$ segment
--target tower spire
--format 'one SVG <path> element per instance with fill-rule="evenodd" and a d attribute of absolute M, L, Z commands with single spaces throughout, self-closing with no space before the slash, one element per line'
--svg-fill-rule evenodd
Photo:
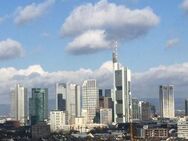
<path fill-rule="evenodd" d="M 112 59 L 113 63 L 116 63 L 118 60 L 118 52 L 117 54 L 118 42 L 116 41 L 114 41 L 113 50 L 113 57 L 112 55 L 113 59 L 112 57 L 113 61 Z"/>

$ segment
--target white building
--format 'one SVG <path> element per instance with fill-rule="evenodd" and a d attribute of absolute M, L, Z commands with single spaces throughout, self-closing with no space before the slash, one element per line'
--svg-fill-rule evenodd
<path fill-rule="evenodd" d="M 116 44 L 113 53 L 112 59 L 113 65 L 113 69 L 114 73 L 113 78 L 113 94 L 112 98 L 114 102 L 114 122 L 117 123 L 121 123 L 130 122 L 132 114 L 131 109 L 132 108 L 131 103 L 132 103 L 131 96 L 131 72 L 127 67 L 123 67 L 118 63 L 117 54 L 117 42 Z"/>
<path fill-rule="evenodd" d="M 50 128 L 52 132 L 57 132 L 63 129 L 63 128 L 67 123 L 67 113 L 63 111 L 51 111 L 50 114 Z"/>
<path fill-rule="evenodd" d="M 111 124 L 112 122 L 112 109 L 108 108 L 103 108 L 105 109 L 100 109 L 100 124 Z"/>
<path fill-rule="evenodd" d="M 96 83 L 96 80 L 90 79 L 92 80 L 86 80 L 83 82 L 82 89 L 82 109 L 87 110 L 87 122 L 89 123 L 93 123 L 93 120 L 96 114 L 96 109 L 98 108 L 99 104 L 99 100 L 98 91 Z"/>
<path fill-rule="evenodd" d="M 27 122 L 27 89 L 22 86 L 23 85 L 17 84 L 15 88 L 11 90 L 11 115 L 14 120 L 16 120 L 20 121 L 21 125 L 25 125 Z"/>
<path fill-rule="evenodd" d="M 130 122 L 131 114 L 131 102 L 132 104 L 131 95 L 131 88 L 130 90 L 131 84 L 131 71 L 127 68 L 121 67 L 121 69 L 115 70 L 115 86 L 114 101 L 115 99 L 114 106 L 114 119 L 116 123 L 121 123 Z"/>
<path fill-rule="evenodd" d="M 185 119 L 187 118 L 181 118 L 177 123 L 177 128 L 178 132 L 177 130 L 178 136 L 178 137 L 184 139 L 188 139 L 188 120 Z"/>
<path fill-rule="evenodd" d="M 65 111 L 66 109 L 66 102 L 67 90 L 66 86 L 67 87 L 65 83 L 56 83 L 55 93 L 56 95 L 56 110 L 58 110 Z"/>
<path fill-rule="evenodd" d="M 160 116 L 164 118 L 174 118 L 175 114 L 174 98 L 174 87 L 171 85 L 161 85 L 159 88 L 159 93 L 160 109 Z"/>
<path fill-rule="evenodd" d="M 74 124 L 75 122 L 75 117 L 80 117 L 81 113 L 81 104 L 80 99 L 81 101 L 80 92 L 81 94 L 80 86 L 75 84 L 70 84 L 72 83 L 68 84 L 67 85 L 67 96 L 66 109 L 68 113 L 68 118 L 69 124 Z"/>

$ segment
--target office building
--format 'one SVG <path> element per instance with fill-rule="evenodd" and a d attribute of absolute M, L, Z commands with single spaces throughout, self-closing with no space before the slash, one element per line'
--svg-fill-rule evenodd
<path fill-rule="evenodd" d="M 182 118 L 178 120 L 180 121 L 177 122 L 177 132 L 178 138 L 184 139 L 188 139 L 188 120 L 186 118 Z"/>
<path fill-rule="evenodd" d="M 83 82 L 82 89 L 82 109 L 83 109 L 87 110 L 88 118 L 87 116 L 88 123 L 93 123 L 94 118 L 96 114 L 96 110 L 99 106 L 99 98 L 98 91 L 97 87 L 96 80 L 90 79 L 92 80 L 86 80 Z"/>
<path fill-rule="evenodd" d="M 150 103 L 148 102 L 142 102 L 141 109 L 142 115 L 141 113 L 141 118 L 143 121 L 147 121 L 152 119 L 153 114 L 152 113 L 152 109 L 150 108 L 152 108 Z"/>
<path fill-rule="evenodd" d="M 50 134 L 50 125 L 45 124 L 47 123 L 41 122 L 39 123 L 38 123 L 32 126 L 31 128 L 32 140 L 34 141 L 38 141 L 43 138 L 48 137 Z"/>
<path fill-rule="evenodd" d="M 11 90 L 11 115 L 13 119 L 19 121 L 21 125 L 25 125 L 27 122 L 27 89 L 22 86 L 23 85 L 17 84 L 15 88 Z"/>
<path fill-rule="evenodd" d="M 131 91 L 130 87 L 131 79 L 131 71 L 127 68 L 122 67 L 121 69 L 117 70 L 115 70 L 115 95 L 114 100 L 115 98 L 114 107 L 114 118 L 115 122 L 120 123 L 130 122 L 131 114 L 131 102 L 132 104 L 131 95 Z"/>
<path fill-rule="evenodd" d="M 113 76 L 113 96 L 112 96 L 114 103 L 114 122 L 117 123 L 121 123 L 130 122 L 132 116 L 131 107 L 132 100 L 131 99 L 131 72 L 127 67 L 123 67 L 118 63 L 117 54 L 117 41 L 116 43 L 113 52 L 112 56 L 113 68 L 114 73 Z"/>
<path fill-rule="evenodd" d="M 46 121 L 48 117 L 48 89 L 46 88 L 32 88 L 32 96 L 29 100 L 29 104 L 30 116 L 31 125 L 37 124 L 37 123 Z"/>
<path fill-rule="evenodd" d="M 100 109 L 100 124 L 111 124 L 112 122 L 112 109 L 106 108 L 102 108 L 104 109 Z"/>
<path fill-rule="evenodd" d="M 81 113 L 81 96 L 80 98 L 81 94 L 80 94 L 81 92 L 80 87 L 79 85 L 70 83 L 71 84 L 67 84 L 67 100 L 66 107 L 67 107 L 66 109 L 68 113 L 68 120 L 69 124 L 74 124 L 75 120 L 75 117 L 80 117 Z"/>
<path fill-rule="evenodd" d="M 132 119 L 135 120 L 140 120 L 141 115 L 140 114 L 139 104 L 139 100 L 135 98 L 133 98 L 132 101 Z"/>
<path fill-rule="evenodd" d="M 186 99 L 185 102 L 185 116 L 188 116 L 188 99 Z"/>
<path fill-rule="evenodd" d="M 99 97 L 102 97 L 103 95 L 103 90 L 101 89 L 99 89 Z"/>
<path fill-rule="evenodd" d="M 63 111 L 59 111 L 53 110 L 55 111 L 50 111 L 50 128 L 52 132 L 58 132 L 63 129 L 63 126 L 67 124 L 68 119 L 67 118 L 67 113 Z"/>
<path fill-rule="evenodd" d="M 65 83 L 56 83 L 56 87 L 55 91 L 56 95 L 56 110 L 65 111 L 66 109 L 66 102 L 67 90 L 66 86 L 67 87 Z"/>
<path fill-rule="evenodd" d="M 111 93 L 112 93 L 111 89 L 105 89 L 105 97 L 110 97 L 111 99 Z"/>
<path fill-rule="evenodd" d="M 174 87 L 171 85 L 162 85 L 160 86 L 159 87 L 159 93 L 160 109 L 160 116 L 164 118 L 174 118 L 175 114 L 174 99 Z"/>

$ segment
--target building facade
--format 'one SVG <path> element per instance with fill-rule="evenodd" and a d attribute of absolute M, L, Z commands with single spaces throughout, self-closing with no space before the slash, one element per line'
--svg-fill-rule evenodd
<path fill-rule="evenodd" d="M 160 110 L 160 116 L 164 118 L 174 118 L 175 114 L 174 95 L 174 87 L 171 85 L 162 85 L 160 86 L 159 87 L 159 94 Z"/>
<path fill-rule="evenodd" d="M 115 84 L 114 101 L 114 121 L 117 123 L 121 123 L 130 122 L 131 116 L 132 116 L 131 109 L 132 108 L 131 105 L 132 102 L 131 97 L 131 71 L 127 68 L 121 67 L 121 69 L 115 70 Z"/>
<path fill-rule="evenodd" d="M 102 108 L 104 109 L 100 109 L 100 124 L 111 124 L 112 122 L 112 109 L 106 108 Z"/>
<path fill-rule="evenodd" d="M 15 88 L 11 90 L 11 115 L 13 119 L 18 121 L 22 124 L 20 125 L 25 125 L 27 122 L 27 89 L 22 86 L 23 85 L 17 84 Z"/>
<path fill-rule="evenodd" d="M 66 109 L 68 113 L 68 120 L 69 124 L 74 124 L 75 122 L 75 117 L 80 117 L 81 113 L 81 92 L 80 87 L 79 85 L 70 83 L 71 84 L 67 84 L 67 100 L 66 107 L 67 107 Z"/>
<path fill-rule="evenodd" d="M 66 109 L 66 101 L 67 91 L 67 87 L 65 83 L 56 83 L 55 94 L 56 92 L 56 110 L 65 111 Z"/>
<path fill-rule="evenodd" d="M 133 98 L 132 101 L 132 119 L 135 120 L 140 120 L 141 119 L 140 116 L 141 118 L 139 105 L 139 100 L 135 98 Z"/>
<path fill-rule="evenodd" d="M 82 89 L 82 109 L 87 110 L 87 119 L 88 123 L 93 123 L 94 118 L 96 114 L 96 110 L 99 106 L 99 98 L 98 91 L 97 87 L 96 80 L 92 79 L 90 80 L 86 80 L 83 82 Z"/>
<path fill-rule="evenodd" d="M 59 111 L 53 110 L 55 111 L 51 111 L 50 114 L 50 128 L 52 132 L 58 132 L 63 129 L 63 126 L 67 124 L 68 119 L 67 118 L 67 113 L 63 111 Z"/>
<path fill-rule="evenodd" d="M 29 100 L 29 104 L 30 116 L 31 125 L 38 124 L 36 123 L 43 122 L 48 119 L 48 89 L 46 88 L 32 88 L 32 96 Z"/>
<path fill-rule="evenodd" d="M 188 99 L 185 99 L 185 116 L 188 116 Z"/>
<path fill-rule="evenodd" d="M 188 120 L 186 118 L 182 118 L 178 120 L 180 121 L 177 122 L 177 130 L 178 138 L 184 139 L 188 139 Z"/>

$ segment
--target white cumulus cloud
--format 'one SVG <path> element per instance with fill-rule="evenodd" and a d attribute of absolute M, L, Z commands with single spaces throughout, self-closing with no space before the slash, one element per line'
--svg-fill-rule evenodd
<path fill-rule="evenodd" d="M 11 39 L 8 39 L 0 41 L 0 60 L 4 60 L 17 58 L 22 56 L 23 54 L 23 48 L 21 44 L 22 43 L 20 43 L 17 41 Z"/>
<path fill-rule="evenodd" d="M 104 31 L 105 35 L 105 39 L 109 41 L 115 40 L 122 41 L 126 41 L 134 39 L 146 34 L 148 31 L 159 23 L 159 17 L 153 12 L 151 8 L 147 7 L 143 9 L 130 9 L 123 5 L 118 5 L 114 3 L 111 3 L 106 0 L 102 0 L 95 4 L 90 3 L 82 5 L 74 9 L 71 13 L 66 19 L 61 28 L 61 33 L 62 37 L 65 37 L 78 38 L 82 35 L 87 33 L 89 31 L 101 30 Z M 80 44 L 79 42 L 78 48 L 80 48 Z M 90 50 L 91 49 L 89 45 L 88 50 Z M 98 46 L 95 47 L 98 48 Z M 74 42 L 75 38 L 73 41 Z M 103 39 L 99 40 L 100 41 Z M 78 53 L 79 55 L 79 50 Z"/>
<path fill-rule="evenodd" d="M 49 95 L 50 99 L 55 99 L 54 92 L 55 94 L 55 82 L 71 82 L 76 83 L 81 85 L 84 80 L 89 79 L 96 79 L 99 88 L 112 88 L 113 77 L 112 72 L 112 61 L 106 61 L 98 68 L 94 70 L 90 69 L 86 69 L 82 68 L 74 71 L 69 71 L 63 70 L 52 72 L 45 71 L 40 65 L 32 65 L 26 68 L 22 69 L 17 69 L 12 67 L 4 68 L 0 68 L 0 90 L 1 88 L 0 95 L 0 100 L 2 97 L 6 98 L 5 100 L 0 102 L 5 102 L 9 103 L 8 98 L 10 94 L 10 88 L 15 86 L 15 84 L 20 83 L 22 84 L 30 90 L 34 87 L 45 87 L 49 88 Z M 161 65 L 157 67 L 151 68 L 143 72 L 132 72 L 132 95 L 139 98 L 147 98 L 149 94 L 150 98 L 157 98 L 159 95 L 159 85 L 166 84 L 170 84 L 174 85 L 175 89 L 175 97 L 187 97 L 187 93 L 188 89 L 187 85 L 188 83 L 188 63 L 170 65 L 169 66 Z"/>
<path fill-rule="evenodd" d="M 40 4 L 33 3 L 24 7 L 19 7 L 16 11 L 16 15 L 15 20 L 14 20 L 16 24 L 24 24 L 37 18 L 41 17 L 52 4 L 54 4 L 55 0 L 46 0 L 42 3 L 38 3 Z"/>
<path fill-rule="evenodd" d="M 68 44 L 67 51 L 71 53 L 72 54 L 78 55 L 83 54 L 92 53 L 107 49 L 112 47 L 110 43 L 110 41 L 106 40 L 105 34 L 104 31 L 100 30 L 90 30 L 86 32 L 85 32 L 79 36 L 74 39 L 73 41 Z"/>

